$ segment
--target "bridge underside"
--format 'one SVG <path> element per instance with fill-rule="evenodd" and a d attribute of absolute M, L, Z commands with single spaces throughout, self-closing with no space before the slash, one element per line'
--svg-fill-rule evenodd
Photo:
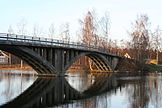
<path fill-rule="evenodd" d="M 27 63 L 39 74 L 47 74 L 64 75 L 67 69 L 81 57 L 83 56 L 87 56 L 93 61 L 96 68 L 100 71 L 114 71 L 115 68 L 119 60 L 119 58 L 114 56 L 108 55 L 101 53 L 93 51 L 80 50 L 73 48 L 65 48 L 59 47 L 39 46 L 29 45 L 31 46 L 19 45 L 0 45 L 0 50 L 2 50 L 12 54 L 18 57 L 23 60 Z"/>

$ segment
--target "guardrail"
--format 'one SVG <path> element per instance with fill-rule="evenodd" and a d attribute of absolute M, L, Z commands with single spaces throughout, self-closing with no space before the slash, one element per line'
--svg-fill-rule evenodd
<path fill-rule="evenodd" d="M 59 46 L 71 48 L 84 49 L 86 50 L 97 51 L 113 55 L 120 56 L 121 56 L 119 52 L 113 51 L 109 49 L 106 49 L 101 47 L 97 47 L 92 45 L 88 46 L 85 44 L 77 42 L 64 41 L 60 40 L 53 39 L 40 37 L 25 36 L 23 35 L 10 34 L 4 33 L 0 33 L 0 41 L 13 41 L 18 42 L 33 43 L 48 45 Z"/>

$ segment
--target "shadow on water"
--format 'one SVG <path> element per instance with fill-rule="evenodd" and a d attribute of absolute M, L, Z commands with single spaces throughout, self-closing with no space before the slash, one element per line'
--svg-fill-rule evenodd
<path fill-rule="evenodd" d="M 98 74 L 84 74 L 80 75 L 76 74 L 72 76 L 62 77 L 39 77 L 32 83 L 30 87 L 26 88 L 22 93 L 4 104 L 0 106 L 0 108 L 45 108 L 49 107 L 56 108 L 54 107 L 61 108 L 116 108 L 120 107 L 123 108 L 159 108 L 162 104 L 161 99 L 162 101 L 162 85 L 161 87 L 162 80 L 162 76 L 155 74 L 148 75 L 142 76 L 130 75 L 132 76 L 113 74 L 102 74 L 96 73 Z M 1 83 L 4 78 L 0 78 Z"/>

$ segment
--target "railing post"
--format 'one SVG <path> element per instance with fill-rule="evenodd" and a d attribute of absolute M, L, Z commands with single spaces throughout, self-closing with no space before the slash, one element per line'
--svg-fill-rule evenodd
<path fill-rule="evenodd" d="M 24 42 L 26 42 L 26 36 L 24 36 Z"/>
<path fill-rule="evenodd" d="M 51 45 L 53 45 L 53 39 L 51 39 Z"/>
<path fill-rule="evenodd" d="M 57 40 L 57 43 L 60 47 L 59 43 L 59 40 Z"/>
<path fill-rule="evenodd" d="M 47 38 L 45 38 L 46 43 L 45 43 L 47 46 Z"/>
<path fill-rule="evenodd" d="M 7 41 L 8 39 L 8 33 L 7 35 Z"/>
<path fill-rule="evenodd" d="M 17 34 L 16 36 L 16 42 L 17 40 Z"/>

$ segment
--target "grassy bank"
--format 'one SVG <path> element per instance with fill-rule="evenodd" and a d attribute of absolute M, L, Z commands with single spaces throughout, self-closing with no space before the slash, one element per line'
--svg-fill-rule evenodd
<path fill-rule="evenodd" d="M 162 72 L 162 66 L 158 65 L 150 64 L 140 64 L 139 62 L 135 61 L 132 59 L 128 59 L 124 58 L 126 59 L 122 59 L 119 63 L 117 67 L 117 70 L 120 72 L 128 72 L 126 71 L 131 72 L 137 72 L 141 71 L 146 72 L 156 72 L 154 71 Z"/>
<path fill-rule="evenodd" d="M 162 66 L 151 64 L 147 64 L 146 67 L 147 67 L 149 71 L 153 72 L 154 71 L 158 71 L 162 72 Z"/>

